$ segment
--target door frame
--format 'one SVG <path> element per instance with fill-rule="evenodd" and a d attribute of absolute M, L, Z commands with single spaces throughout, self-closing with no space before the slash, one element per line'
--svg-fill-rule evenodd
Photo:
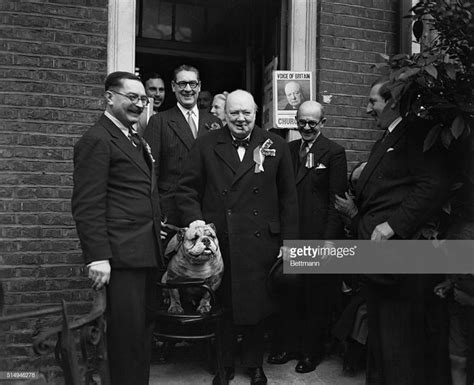
<path fill-rule="evenodd" d="M 108 0 L 108 26 L 107 49 L 107 69 L 108 73 L 116 71 L 125 71 L 134 73 L 135 69 L 135 47 L 136 25 L 136 0 Z"/>

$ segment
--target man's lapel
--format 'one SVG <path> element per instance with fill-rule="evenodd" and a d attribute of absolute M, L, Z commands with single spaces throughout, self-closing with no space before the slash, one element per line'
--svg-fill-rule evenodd
<path fill-rule="evenodd" d="M 212 125 L 217 124 L 222 129 L 222 125 L 216 122 L 210 120 L 210 116 L 212 116 L 205 110 L 199 110 L 199 118 L 198 133 L 198 137 L 199 137 L 209 132 L 211 129 L 210 125 Z"/>
<path fill-rule="evenodd" d="M 215 152 L 232 171 L 235 174 L 240 165 L 240 160 L 236 150 L 232 144 L 232 139 L 228 127 L 224 126 L 221 131 L 214 149 Z"/>
<path fill-rule="evenodd" d="M 327 141 L 325 137 L 320 133 L 316 140 L 311 147 L 308 153 L 312 153 L 314 157 L 314 166 L 316 166 L 318 162 L 329 150 Z M 301 163 L 296 176 L 296 185 L 306 176 L 310 169 L 305 166 L 305 161 Z M 299 156 L 299 150 L 298 152 L 298 158 Z"/>
<path fill-rule="evenodd" d="M 259 127 L 255 126 L 251 135 L 249 145 L 246 149 L 244 157 L 240 163 L 240 165 L 233 179 L 232 184 L 234 184 L 246 173 L 252 168 L 254 168 L 256 163 L 254 161 L 254 151 L 256 147 L 261 145 L 264 143 L 265 139 L 263 132 Z"/>
<path fill-rule="evenodd" d="M 179 108 L 176 105 L 173 110 L 173 114 L 171 114 L 170 119 L 168 123 L 169 125 L 175 133 L 181 140 L 189 151 L 195 140 L 188 123 Z"/>
<path fill-rule="evenodd" d="M 149 177 L 151 176 L 151 171 L 142 155 L 142 153 L 135 148 L 130 141 L 112 121 L 103 114 L 99 121 L 109 133 L 111 136 L 111 141 L 141 170 Z"/>
<path fill-rule="evenodd" d="M 289 143 L 290 153 L 292 160 L 293 168 L 295 176 L 296 176 L 298 171 L 299 165 L 299 149 L 301 144 L 301 140 L 296 140 Z"/>
<path fill-rule="evenodd" d="M 398 141 L 405 133 L 407 129 L 407 124 L 403 119 L 394 129 L 391 133 L 388 134 L 384 140 L 381 139 L 373 145 L 376 147 L 369 157 L 368 161 L 361 174 L 357 183 L 356 192 L 356 196 L 359 197 L 374 171 L 386 153 L 389 148 L 394 146 Z"/>

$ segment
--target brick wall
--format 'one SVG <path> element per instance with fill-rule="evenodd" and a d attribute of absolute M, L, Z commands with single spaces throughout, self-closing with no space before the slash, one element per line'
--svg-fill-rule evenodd
<path fill-rule="evenodd" d="M 2 0 L 0 4 L 0 248 L 0 279 L 5 291 L 5 313 L 9 314 L 56 305 L 63 299 L 73 304 L 72 314 L 88 310 L 89 291 L 81 270 L 80 251 L 70 210 L 70 199 L 72 188 L 72 147 L 77 139 L 102 111 L 101 99 L 103 79 L 106 73 L 107 39 L 107 0 L 32 0 L 28 1 Z M 37 370 L 41 367 L 44 371 L 55 370 L 50 366 L 52 358 L 34 357 L 31 347 L 31 333 L 39 326 L 33 318 L 8 325 L 0 325 L 0 370 L 19 369 Z"/>
<path fill-rule="evenodd" d="M 321 0 L 320 5 L 320 17 L 318 39 L 317 92 L 319 101 L 332 96 L 331 102 L 327 104 L 325 110 L 328 120 L 326 124 L 328 136 L 335 139 L 346 148 L 350 170 L 355 163 L 365 160 L 373 143 L 380 135 L 380 131 L 376 129 L 372 118 L 367 116 L 365 111 L 371 83 L 379 76 L 370 66 L 375 63 L 381 62 L 380 53 L 391 54 L 398 52 L 399 25 L 399 1 L 387 0 Z"/>
<path fill-rule="evenodd" d="M 101 104 L 102 84 L 106 71 L 107 0 L 2 0 L 0 6 L 0 279 L 6 292 L 5 314 L 10 314 L 55 305 L 62 299 L 72 303 L 72 312 L 77 314 L 89 308 L 89 292 L 81 270 L 81 257 L 70 210 L 72 163 L 72 146 L 89 125 L 95 121 L 103 108 Z M 365 159 L 373 142 L 380 134 L 364 113 L 370 84 L 377 76 L 369 66 L 380 60 L 377 53 L 391 54 L 397 51 L 399 17 L 397 0 L 320 0 L 320 19 L 314 24 L 319 28 L 317 85 L 318 99 L 332 97 L 326 108 L 328 135 L 347 147 L 349 164 Z M 48 318 L 38 323 L 34 318 L 0 326 L 0 370 L 18 369 L 43 370 L 49 377 L 55 370 L 53 359 L 33 356 L 30 343 L 33 331 L 57 320 Z"/>

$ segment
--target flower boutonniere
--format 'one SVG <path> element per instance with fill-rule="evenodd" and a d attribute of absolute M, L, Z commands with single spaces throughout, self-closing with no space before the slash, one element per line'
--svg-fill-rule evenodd
<path fill-rule="evenodd" d="M 221 128 L 221 126 L 220 124 L 216 122 L 211 122 L 213 123 L 207 123 L 205 124 L 205 128 L 209 131 L 211 131 L 216 130 Z"/>
<path fill-rule="evenodd" d="M 147 142 L 146 143 L 145 139 L 141 138 L 142 141 L 146 151 L 148 154 L 153 163 L 155 163 L 155 160 L 152 155 L 151 148 Z"/>
<path fill-rule="evenodd" d="M 257 146 L 254 150 L 253 158 L 255 163 L 256 163 L 255 168 L 255 173 L 259 173 L 264 171 L 263 164 L 266 156 L 268 156 L 272 157 L 276 156 L 276 149 L 270 149 L 270 148 L 273 143 L 272 139 L 267 139 L 261 146 Z"/>

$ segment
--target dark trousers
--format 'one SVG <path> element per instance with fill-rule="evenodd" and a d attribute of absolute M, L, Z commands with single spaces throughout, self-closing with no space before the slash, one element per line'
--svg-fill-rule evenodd
<path fill-rule="evenodd" d="M 303 284 L 300 292 L 289 292 L 284 296 L 280 298 L 280 305 L 279 314 L 276 318 L 272 347 L 273 351 L 286 351 L 299 353 L 303 356 L 321 359 L 324 355 L 324 342 L 329 330 L 330 316 L 339 293 L 340 283 L 340 275 L 305 275 L 301 277 Z"/>
<path fill-rule="evenodd" d="M 224 318 L 223 323 L 223 340 L 224 354 L 223 361 L 225 367 L 233 367 L 237 345 L 237 334 L 242 333 L 241 352 L 241 362 L 244 367 L 251 368 L 263 366 L 264 344 L 264 327 L 262 322 L 254 325 L 234 325 L 231 314 L 227 314 Z"/>
<path fill-rule="evenodd" d="M 430 283 L 430 276 L 414 275 L 401 276 L 401 282 L 390 288 L 371 284 L 365 285 L 364 292 L 367 299 L 369 333 L 368 338 L 368 356 L 367 385 L 442 385 L 449 384 L 449 364 L 447 348 L 447 313 L 444 302 L 432 293 L 435 282 Z"/>
<path fill-rule="evenodd" d="M 464 310 L 465 311 L 465 315 L 467 322 L 468 333 L 467 335 L 468 351 L 466 367 L 467 377 L 467 384 L 474 384 L 474 307 L 470 306 L 466 306 Z"/>
<path fill-rule="evenodd" d="M 147 307 L 155 305 L 157 269 L 141 269 L 113 269 L 107 291 L 107 307 L 106 311 L 107 321 L 107 335 L 108 355 L 112 385 L 148 385 L 151 354 L 151 345 L 154 322 L 147 312 Z"/>

